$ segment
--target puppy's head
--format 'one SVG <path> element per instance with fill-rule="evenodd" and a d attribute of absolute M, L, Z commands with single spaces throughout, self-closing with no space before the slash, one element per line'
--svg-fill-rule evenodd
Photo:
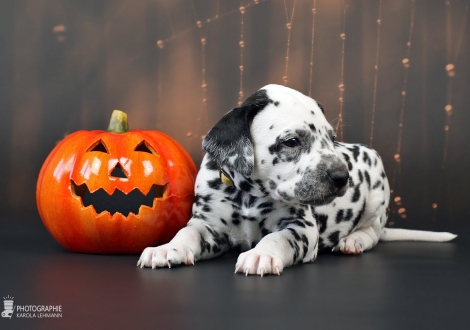
<path fill-rule="evenodd" d="M 272 198 L 290 203 L 321 205 L 329 203 L 336 197 L 344 195 L 347 189 L 349 174 L 346 165 L 335 149 L 335 132 L 324 116 L 322 107 L 312 99 L 292 89 L 277 85 L 269 85 L 256 92 L 241 105 L 228 113 L 212 128 L 203 141 L 203 149 L 217 161 L 219 165 L 254 182 L 258 182 Z"/>

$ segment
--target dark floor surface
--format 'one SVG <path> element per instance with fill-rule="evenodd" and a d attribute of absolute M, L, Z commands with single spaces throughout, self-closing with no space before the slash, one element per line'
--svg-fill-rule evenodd
<path fill-rule="evenodd" d="M 62 317 L 57 319 L 45 318 L 0 318 L 0 329 L 326 329 L 470 329 L 470 227 L 449 226 L 459 236 L 453 243 L 380 243 L 372 250 L 360 256 L 322 255 L 313 263 L 287 268 L 281 276 L 249 277 L 233 273 L 236 258 L 234 254 L 184 267 L 154 270 L 135 267 L 139 256 L 90 255 L 67 252 L 60 247 L 45 230 L 39 218 L 10 218 L 0 220 L 0 297 L 13 296 L 15 305 L 61 305 Z"/>

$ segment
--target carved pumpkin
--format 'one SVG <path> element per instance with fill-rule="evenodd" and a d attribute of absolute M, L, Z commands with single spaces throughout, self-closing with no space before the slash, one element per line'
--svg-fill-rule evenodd
<path fill-rule="evenodd" d="M 197 171 L 193 161 L 184 149 L 172 138 L 158 131 L 144 130 L 128 130 L 127 115 L 116 109 L 113 113 L 108 131 L 78 131 L 64 138 L 48 156 L 39 174 L 36 193 L 38 210 L 45 226 L 50 233 L 63 247 L 76 252 L 99 253 L 141 253 L 145 247 L 166 243 L 186 224 L 190 217 L 194 190 L 194 182 Z"/>

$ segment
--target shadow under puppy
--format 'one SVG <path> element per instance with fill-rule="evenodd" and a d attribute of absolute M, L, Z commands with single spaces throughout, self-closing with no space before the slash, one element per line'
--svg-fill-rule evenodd
<path fill-rule="evenodd" d="M 284 268 L 295 264 L 315 261 L 319 250 L 325 249 L 351 254 L 359 254 L 375 246 L 379 240 L 409 240 L 446 241 L 455 238 L 453 234 L 385 228 L 390 193 L 388 181 L 380 157 L 376 151 L 364 145 L 335 142 L 335 132 L 326 119 L 321 104 L 293 89 L 277 85 L 268 85 L 257 91 L 240 106 L 227 113 L 209 132 L 203 140 L 203 149 L 206 153 L 195 183 L 195 197 L 192 217 L 185 228 L 181 229 L 169 243 L 158 247 L 149 247 L 144 250 L 137 264 L 141 267 L 168 267 L 181 264 L 193 264 L 198 260 L 213 258 L 236 246 L 244 252 L 239 255 L 235 271 L 247 274 L 280 274 Z"/>

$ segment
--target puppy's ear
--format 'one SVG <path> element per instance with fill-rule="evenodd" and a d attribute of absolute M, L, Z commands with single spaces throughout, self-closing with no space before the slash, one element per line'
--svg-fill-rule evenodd
<path fill-rule="evenodd" d="M 203 140 L 202 145 L 202 149 L 215 159 L 220 166 L 226 166 L 230 169 L 240 173 L 244 176 L 250 176 L 253 170 L 254 164 L 254 152 L 250 130 L 250 126 L 253 119 L 258 112 L 266 107 L 270 103 L 274 102 L 268 98 L 265 90 L 259 90 L 251 96 L 240 106 L 232 110 L 222 117 L 222 119 L 210 130 Z"/>

